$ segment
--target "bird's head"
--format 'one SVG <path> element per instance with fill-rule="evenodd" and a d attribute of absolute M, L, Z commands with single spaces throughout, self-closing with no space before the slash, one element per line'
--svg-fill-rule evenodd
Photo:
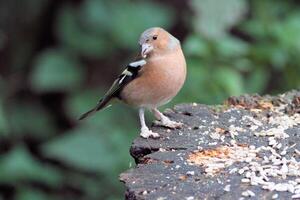
<path fill-rule="evenodd" d="M 148 57 L 153 54 L 158 53 L 164 53 L 170 51 L 171 51 L 181 46 L 179 40 L 163 29 L 158 27 L 153 27 L 155 28 L 150 28 L 146 30 L 141 34 L 140 38 L 139 43 L 141 47 L 141 56 L 145 58 Z"/>

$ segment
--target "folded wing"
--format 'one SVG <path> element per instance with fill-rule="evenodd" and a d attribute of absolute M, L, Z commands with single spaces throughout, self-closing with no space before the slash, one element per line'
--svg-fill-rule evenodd
<path fill-rule="evenodd" d="M 92 109 L 83 114 L 79 117 L 79 121 L 98 111 L 106 107 L 109 101 L 113 98 L 117 97 L 124 86 L 134 79 L 138 76 L 138 73 L 142 66 L 146 64 L 146 61 L 142 59 L 131 63 L 127 65 L 126 69 L 118 77 L 114 82 L 110 88 L 103 97 L 104 98 L 100 99 L 96 106 Z"/>

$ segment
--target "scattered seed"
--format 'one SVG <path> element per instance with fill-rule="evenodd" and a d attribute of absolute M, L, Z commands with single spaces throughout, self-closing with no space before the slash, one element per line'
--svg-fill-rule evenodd
<path fill-rule="evenodd" d="M 224 191 L 229 192 L 231 189 L 231 185 L 227 185 L 224 187 Z"/>
<path fill-rule="evenodd" d="M 249 183 L 250 181 L 250 179 L 244 178 L 240 180 L 242 181 L 240 182 L 245 183 Z"/>
<path fill-rule="evenodd" d="M 297 149 L 295 149 L 295 153 L 300 156 L 300 151 Z"/>
<path fill-rule="evenodd" d="M 297 199 L 300 198 L 300 194 L 295 194 L 294 196 L 293 194 L 291 198 L 293 199 Z"/>
<path fill-rule="evenodd" d="M 275 190 L 281 192 L 288 191 L 288 187 L 287 184 L 281 183 L 279 183 L 275 185 Z"/>
<path fill-rule="evenodd" d="M 194 197 L 192 196 L 184 198 L 187 200 L 194 200 Z"/>
<path fill-rule="evenodd" d="M 242 192 L 242 196 L 247 197 L 251 197 L 255 196 L 255 193 L 250 190 L 245 190 L 247 191 Z"/>
<path fill-rule="evenodd" d="M 272 199 L 277 199 L 279 195 L 276 193 L 273 195 L 272 194 Z"/>
<path fill-rule="evenodd" d="M 194 176 L 195 174 L 195 172 L 193 171 L 188 171 L 187 170 L 186 175 Z"/>

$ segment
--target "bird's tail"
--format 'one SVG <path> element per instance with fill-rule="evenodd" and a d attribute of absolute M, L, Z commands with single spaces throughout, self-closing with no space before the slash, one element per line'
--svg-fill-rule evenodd
<path fill-rule="evenodd" d="M 98 111 L 106 107 L 107 103 L 111 100 L 110 99 L 104 98 L 105 99 L 101 99 L 96 106 L 92 109 L 81 115 L 81 116 L 77 119 L 82 120 Z"/>

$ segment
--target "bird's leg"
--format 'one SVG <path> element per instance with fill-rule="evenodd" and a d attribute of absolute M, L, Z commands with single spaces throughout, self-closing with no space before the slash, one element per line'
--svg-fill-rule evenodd
<path fill-rule="evenodd" d="M 183 125 L 183 123 L 177 122 L 171 120 L 160 112 L 157 108 L 153 108 L 155 109 L 152 109 L 152 111 L 154 114 L 154 116 L 160 121 L 155 121 L 155 124 L 160 126 L 164 126 L 165 127 L 174 129 L 175 128 L 181 128 Z"/>
<path fill-rule="evenodd" d="M 159 134 L 151 131 L 146 125 L 144 115 L 144 108 L 140 108 L 139 111 L 139 115 L 141 126 L 141 131 L 140 136 L 144 138 L 150 138 L 148 137 L 158 138 L 159 136 Z"/>

